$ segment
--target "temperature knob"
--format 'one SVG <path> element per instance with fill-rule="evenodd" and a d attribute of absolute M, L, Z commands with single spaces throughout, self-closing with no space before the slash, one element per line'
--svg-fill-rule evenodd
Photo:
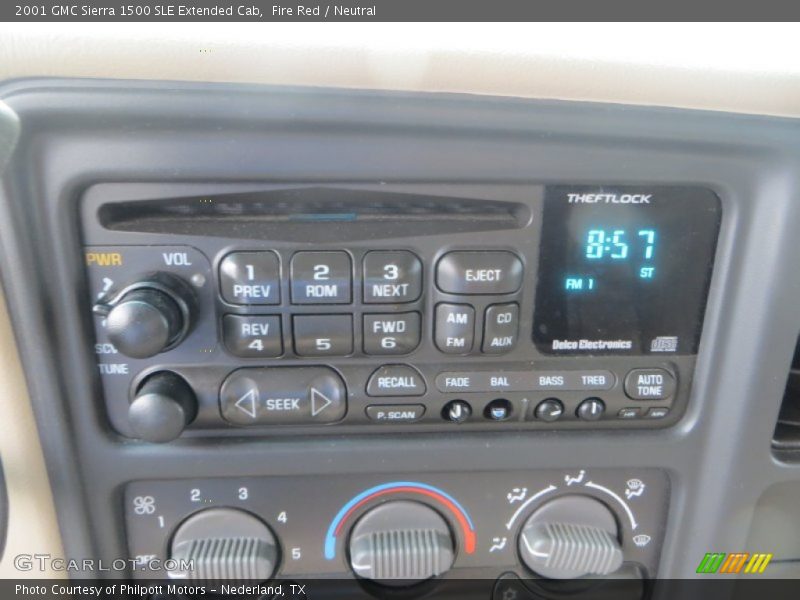
<path fill-rule="evenodd" d="M 129 285 L 109 299 L 105 299 L 94 306 L 94 312 L 105 317 L 105 327 L 109 339 L 120 353 L 132 358 L 147 358 L 177 346 L 186 336 L 191 326 L 195 310 L 195 298 L 190 286 L 178 277 L 165 273 L 157 273 L 148 279 Z"/>
<path fill-rule="evenodd" d="M 191 564 L 192 568 L 185 570 L 176 570 L 168 572 L 169 578 L 178 579 L 207 580 L 209 579 L 267 581 L 274 575 L 278 561 L 278 545 L 274 534 L 260 519 L 240 509 L 226 508 L 213 508 L 196 513 L 183 522 L 175 532 L 170 549 L 170 557 L 180 564 Z"/>
<path fill-rule="evenodd" d="M 619 540 L 618 526 L 614 515 L 602 502 L 587 496 L 574 495 L 558 498 L 544 505 L 532 514 L 525 523 L 519 539 L 519 550 L 522 561 L 535 573 L 545 578 L 568 579 L 590 575 L 603 576 L 617 571 L 622 564 L 623 556 Z"/>
<path fill-rule="evenodd" d="M 449 570 L 454 561 L 454 542 L 449 526 L 441 515 L 426 505 L 411 501 L 391 501 L 370 510 L 356 524 L 351 534 L 349 543 L 351 567 L 358 576 L 391 586 L 408 585 L 440 575 Z"/>

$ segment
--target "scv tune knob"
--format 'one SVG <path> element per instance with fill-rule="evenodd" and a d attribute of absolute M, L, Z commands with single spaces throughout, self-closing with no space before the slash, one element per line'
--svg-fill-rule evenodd
<path fill-rule="evenodd" d="M 389 586 L 401 586 L 413 584 L 442 574 L 451 568 L 454 558 L 454 544 L 452 534 L 446 520 L 430 507 L 418 502 L 400 500 L 388 502 L 370 510 L 357 522 L 351 533 L 349 544 L 351 569 L 359 576 Z"/>
<path fill-rule="evenodd" d="M 139 388 L 128 409 L 128 420 L 137 437 L 150 442 L 168 442 L 178 437 L 195 418 L 197 413 L 197 399 L 191 387 L 181 376 L 168 371 L 161 371 L 147 377 Z"/>
<path fill-rule="evenodd" d="M 183 522 L 175 532 L 171 545 L 170 558 L 185 563 L 190 560 L 194 569 L 178 570 L 169 572 L 169 578 L 197 580 L 246 580 L 262 582 L 270 579 L 275 573 L 279 556 L 277 540 L 271 530 L 258 518 L 242 510 L 231 508 L 213 508 L 196 513 Z"/>
<path fill-rule="evenodd" d="M 590 575 L 603 576 L 617 571 L 622 564 L 623 554 L 620 546 L 618 526 L 614 514 L 601 502 L 591 497 L 580 495 L 570 495 L 555 499 L 537 509 L 524 524 L 519 541 L 520 557 L 526 566 L 542 577 L 557 579 L 570 579 Z"/>

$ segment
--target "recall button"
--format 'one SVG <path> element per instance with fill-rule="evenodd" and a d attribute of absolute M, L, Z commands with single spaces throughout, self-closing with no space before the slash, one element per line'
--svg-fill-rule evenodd
<path fill-rule="evenodd" d="M 655 368 L 649 369 L 635 369 L 630 371 L 625 378 L 624 383 L 624 389 L 627 396 L 635 400 L 663 400 L 669 398 L 674 394 L 676 386 L 675 377 L 665 369 Z"/>
<path fill-rule="evenodd" d="M 420 404 L 402 404 L 400 405 L 371 405 L 366 407 L 366 414 L 370 420 L 380 423 L 409 423 L 417 421 L 424 415 L 425 407 Z"/>
<path fill-rule="evenodd" d="M 385 365 L 376 370 L 370 377 L 367 386 L 367 395 L 376 397 L 385 396 L 420 396 L 426 393 L 426 385 L 422 376 L 416 369 L 407 365 Z"/>

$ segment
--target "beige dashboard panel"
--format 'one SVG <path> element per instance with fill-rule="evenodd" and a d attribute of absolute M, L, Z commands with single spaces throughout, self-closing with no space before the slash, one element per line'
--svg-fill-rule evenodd
<path fill-rule="evenodd" d="M 113 23 L 91 24 L 28 23 L 0 25 L 0 79 L 37 76 L 97 77 L 254 83 L 460 93 L 665 106 L 800 117 L 800 37 L 796 24 L 651 24 L 629 23 L 619 24 L 353 23 L 191 23 Z"/>
<path fill-rule="evenodd" d="M 0 578 L 29 578 L 54 577 L 60 575 L 50 570 L 42 571 L 35 569 L 27 571 L 15 568 L 15 557 L 19 555 L 49 554 L 53 557 L 63 556 L 51 492 L 35 422 L 28 396 L 27 387 L 15 343 L 4 297 L 0 292 L 0 399 L 0 421 L 3 425 L 0 437 L 0 454 L 3 460 L 9 500 L 9 526 L 7 542 L 3 559 L 0 563 Z"/>

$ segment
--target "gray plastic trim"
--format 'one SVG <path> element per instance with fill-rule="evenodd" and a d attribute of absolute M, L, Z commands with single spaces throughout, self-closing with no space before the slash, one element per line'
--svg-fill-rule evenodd
<path fill-rule="evenodd" d="M 800 465 L 775 460 L 770 444 L 800 321 L 800 249 L 796 242 L 800 218 L 800 124 L 793 120 L 662 109 L 456 96 L 166 83 L 46 80 L 8 83 L 0 94 L 22 123 L 22 136 L 3 181 L 0 223 L 2 274 L 27 374 L 69 556 L 111 559 L 125 555 L 120 492 L 125 481 L 152 478 L 337 473 L 392 473 L 583 467 L 658 468 L 668 471 L 672 489 L 669 523 L 659 577 L 690 577 L 705 551 L 744 547 L 754 506 L 764 490 L 775 483 L 800 479 Z M 224 440 L 212 445 L 188 439 L 167 447 L 121 441 L 109 433 L 94 375 L 94 357 L 86 346 L 91 321 L 79 311 L 83 303 L 76 200 L 95 181 L 155 181 L 389 181 L 485 182 L 556 181 L 704 185 L 722 198 L 724 215 L 691 401 L 682 422 L 667 430 L 625 432 L 479 432 L 445 436 L 399 435 L 331 437 Z"/>

